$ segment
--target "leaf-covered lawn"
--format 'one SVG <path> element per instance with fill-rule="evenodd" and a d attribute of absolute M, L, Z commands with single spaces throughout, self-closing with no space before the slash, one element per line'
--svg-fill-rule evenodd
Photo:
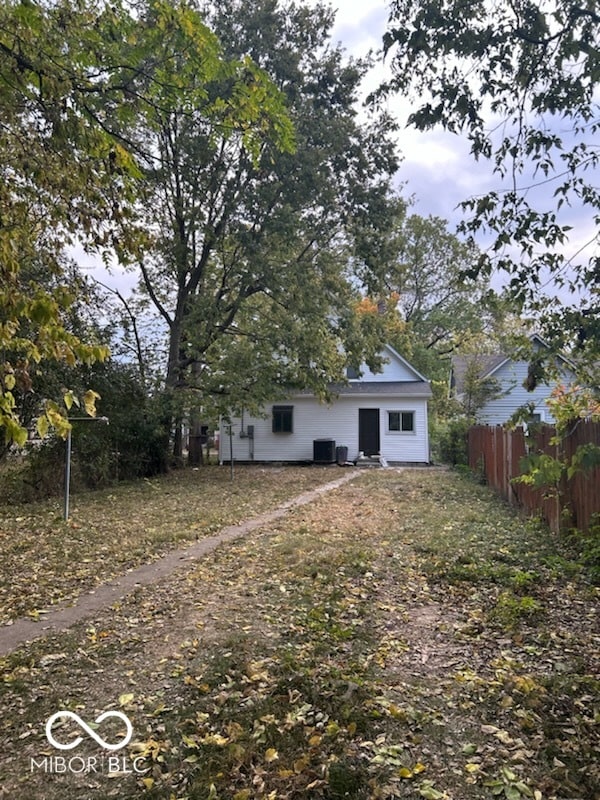
<path fill-rule="evenodd" d="M 19 507 L 0 507 L 0 623 L 28 614 L 35 618 L 41 609 L 66 601 L 141 564 L 155 560 L 168 551 L 213 534 L 223 527 L 251 517 L 276 506 L 292 494 L 297 494 L 339 476 L 338 471 L 325 468 L 267 468 L 237 466 L 233 483 L 228 468 L 215 466 L 172 473 L 166 476 L 101 491 L 72 496 L 69 522 L 64 521 L 61 501 L 51 501 Z"/>
<path fill-rule="evenodd" d="M 218 549 L 187 573 L 179 573 L 162 586 L 140 590 L 136 596 L 65 635 L 29 647 L 5 659 L 0 742 L 3 754 L 0 777 L 6 796 L 49 800 L 104 797 L 205 800 L 389 798 L 593 800 L 599 796 L 599 667 L 598 596 L 555 536 L 516 517 L 486 490 L 450 472 L 373 471 L 244 539 Z M 145 774 L 48 774 L 30 767 L 30 758 L 52 753 L 43 733 L 46 718 L 60 708 L 69 708 L 91 721 L 108 708 L 123 708 L 136 732 L 127 754 L 144 758 Z M 82 758 L 99 751 L 88 739 L 74 751 Z"/>

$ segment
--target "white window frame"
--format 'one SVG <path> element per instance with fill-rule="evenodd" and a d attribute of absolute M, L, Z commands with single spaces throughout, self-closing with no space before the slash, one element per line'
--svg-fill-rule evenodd
<path fill-rule="evenodd" d="M 390 409 L 385 411 L 387 416 L 386 431 L 387 433 L 393 435 L 408 436 L 412 436 L 416 435 L 416 411 L 413 409 Z M 403 418 L 406 414 L 412 414 L 412 430 L 406 430 L 402 428 Z M 399 414 L 399 421 L 400 429 L 397 430 L 390 427 L 390 418 L 392 414 Z"/>

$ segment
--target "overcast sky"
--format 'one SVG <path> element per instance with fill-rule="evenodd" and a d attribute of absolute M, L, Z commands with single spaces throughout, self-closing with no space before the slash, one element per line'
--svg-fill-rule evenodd
<path fill-rule="evenodd" d="M 424 215 L 433 214 L 455 222 L 460 218 L 456 208 L 457 204 L 471 194 L 486 191 L 490 175 L 483 175 L 481 169 L 476 170 L 468 154 L 468 145 L 462 138 L 440 131 L 423 133 L 404 126 L 410 107 L 400 96 L 389 98 L 388 108 L 401 123 L 402 127 L 399 136 L 399 149 L 404 161 L 398 178 L 399 182 L 406 183 L 405 194 L 414 195 L 417 205 L 415 210 Z M 341 43 L 348 53 L 358 57 L 364 55 L 370 50 L 376 52 L 381 50 L 382 38 L 388 24 L 388 3 L 383 0 L 330 0 L 329 4 L 336 11 L 336 22 L 332 32 L 332 41 Z M 368 81 L 368 91 L 374 90 L 389 73 L 379 54 L 378 63 Z M 316 4 L 317 0 L 307 0 L 308 4 Z"/>
<path fill-rule="evenodd" d="M 498 176 L 494 175 L 490 166 L 486 161 L 475 162 L 469 152 L 469 146 L 465 137 L 444 132 L 440 129 L 428 132 L 418 132 L 405 126 L 410 107 L 400 96 L 389 99 L 388 108 L 398 119 L 402 126 L 399 135 L 399 149 L 404 158 L 397 181 L 406 185 L 403 190 L 404 196 L 414 196 L 416 212 L 425 216 L 431 214 L 448 220 L 453 231 L 462 217 L 458 204 L 469 197 L 502 188 Z M 388 23 L 388 2 L 381 0 L 329 0 L 329 4 L 336 10 L 336 21 L 332 34 L 333 41 L 341 43 L 350 54 L 360 57 L 370 50 L 379 51 Z M 588 245 L 597 233 L 591 214 L 576 208 L 569 209 L 565 205 L 561 222 L 574 226 L 565 252 L 572 257 L 585 246 L 582 256 L 591 257 L 593 245 Z M 370 80 L 369 90 L 375 89 L 388 73 L 379 55 L 380 62 Z M 546 186 L 536 192 L 541 199 L 548 190 Z M 306 0 L 310 5 L 314 0 Z M 487 244 L 482 240 L 479 245 Z"/>

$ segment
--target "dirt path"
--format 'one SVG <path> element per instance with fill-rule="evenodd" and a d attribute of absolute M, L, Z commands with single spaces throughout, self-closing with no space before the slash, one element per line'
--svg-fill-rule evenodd
<path fill-rule="evenodd" d="M 266 524 L 285 516 L 289 510 L 311 503 L 322 495 L 354 479 L 360 472 L 352 470 L 341 477 L 288 500 L 272 511 L 257 516 L 238 524 L 225 527 L 216 535 L 205 538 L 188 547 L 176 550 L 154 562 L 129 571 L 118 579 L 110 581 L 79 597 L 74 605 L 59 605 L 42 612 L 40 622 L 27 618 L 19 618 L 10 624 L 0 627 L 0 656 L 6 655 L 21 645 L 51 634 L 63 631 L 123 598 L 138 588 L 151 585 L 169 576 L 175 571 L 196 561 L 222 544 L 242 537 Z"/>

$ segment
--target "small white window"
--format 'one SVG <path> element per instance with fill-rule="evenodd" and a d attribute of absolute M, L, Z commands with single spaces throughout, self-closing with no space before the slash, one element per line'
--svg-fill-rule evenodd
<path fill-rule="evenodd" d="M 409 433 L 415 433 L 415 411 L 388 411 L 388 432 Z"/>

